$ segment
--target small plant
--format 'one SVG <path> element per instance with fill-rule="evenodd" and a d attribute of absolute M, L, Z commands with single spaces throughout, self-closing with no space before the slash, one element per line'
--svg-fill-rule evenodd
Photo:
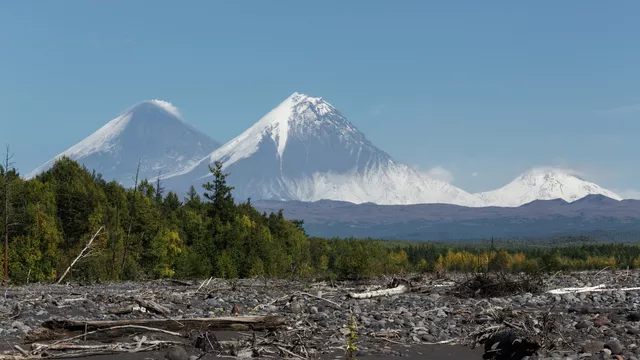
<path fill-rule="evenodd" d="M 346 339 L 345 358 L 351 360 L 355 360 L 354 355 L 357 350 L 357 348 L 355 344 L 357 340 L 357 325 L 355 317 L 352 313 L 348 323 L 348 328 L 349 332 L 346 335 Z"/>

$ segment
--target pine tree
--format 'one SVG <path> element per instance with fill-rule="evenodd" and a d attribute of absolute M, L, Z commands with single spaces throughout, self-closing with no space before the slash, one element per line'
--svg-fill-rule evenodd
<path fill-rule="evenodd" d="M 184 200 L 185 205 L 193 208 L 198 207 L 201 203 L 201 199 L 194 186 L 192 185 L 191 185 Z"/>
<path fill-rule="evenodd" d="M 207 191 L 204 195 L 212 204 L 212 217 L 216 217 L 224 222 L 230 221 L 233 217 L 233 212 L 235 205 L 232 193 L 233 187 L 227 185 L 226 179 L 229 174 L 222 173 L 222 162 L 216 161 L 213 168 L 209 164 L 209 169 L 214 178 L 213 183 L 209 182 L 203 184 L 203 188 Z"/>
<path fill-rule="evenodd" d="M 161 172 L 159 172 L 157 178 L 156 177 L 155 192 L 155 200 L 157 204 L 161 204 L 163 200 L 164 187 L 161 186 Z"/>

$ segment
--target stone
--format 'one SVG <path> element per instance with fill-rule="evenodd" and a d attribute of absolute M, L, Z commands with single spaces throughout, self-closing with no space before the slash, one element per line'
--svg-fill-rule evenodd
<path fill-rule="evenodd" d="M 576 329 L 584 329 L 588 328 L 593 325 L 593 324 L 586 321 L 579 321 L 575 326 Z"/>
<path fill-rule="evenodd" d="M 589 341 L 583 345 L 582 350 L 581 348 L 581 353 L 587 353 L 596 354 L 600 352 L 603 348 L 604 347 L 604 343 L 600 341 Z"/>
<path fill-rule="evenodd" d="M 435 337 L 432 335 L 429 334 L 425 334 L 421 336 L 421 339 L 426 342 L 432 343 L 435 342 Z"/>
<path fill-rule="evenodd" d="M 185 349 L 181 346 L 177 346 L 172 348 L 165 354 L 165 359 L 170 360 L 189 360 L 189 356 Z"/>
<path fill-rule="evenodd" d="M 627 315 L 627 320 L 633 322 L 635 322 L 640 321 L 640 313 L 638 312 L 632 312 Z"/>
<path fill-rule="evenodd" d="M 617 340 L 613 340 L 604 344 L 604 348 L 610 350 L 613 355 L 617 355 L 622 354 L 623 348 L 622 344 Z"/>

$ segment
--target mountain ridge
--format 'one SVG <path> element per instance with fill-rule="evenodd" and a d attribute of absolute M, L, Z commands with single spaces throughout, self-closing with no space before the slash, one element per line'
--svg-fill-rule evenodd
<path fill-rule="evenodd" d="M 519 206 L 535 200 L 541 200 L 562 199 L 566 201 L 571 202 L 589 195 L 600 194 L 615 200 L 622 200 L 622 197 L 612 191 L 605 189 L 594 183 L 586 181 L 576 174 L 569 170 L 550 167 L 535 167 L 523 173 L 509 183 L 502 187 L 494 190 L 473 194 L 480 198 L 486 205 L 509 206 Z"/>
<path fill-rule="evenodd" d="M 313 200 L 324 199 L 382 203 L 447 202 L 472 205 L 477 204 L 475 197 L 451 185 L 420 175 L 410 167 L 396 161 L 387 153 L 375 146 L 338 110 L 324 99 L 295 92 L 242 133 L 213 152 L 190 169 L 167 179 L 171 186 L 184 188 L 206 178 L 209 164 L 215 161 L 221 161 L 225 170 L 230 173 L 229 181 L 235 188 L 235 195 L 240 198 L 268 198 L 282 200 Z"/>
<path fill-rule="evenodd" d="M 182 118 L 178 109 L 170 103 L 162 100 L 146 100 L 132 106 L 85 138 L 29 173 L 25 178 L 32 178 L 51 167 L 57 159 L 66 156 L 100 173 L 109 180 L 113 179 L 121 183 L 131 185 L 131 179 L 136 170 L 139 159 L 141 164 L 141 178 L 155 178 L 161 173 L 172 173 L 188 165 L 221 145 Z"/>
<path fill-rule="evenodd" d="M 597 233 L 600 237 L 607 236 L 613 241 L 636 241 L 640 234 L 640 200 L 628 200 L 618 201 L 599 195 L 588 195 L 584 198 L 570 203 L 561 199 L 539 200 L 516 207 L 469 207 L 447 204 L 376 205 L 328 201 L 309 202 L 291 201 L 286 202 L 263 200 L 251 202 L 258 210 L 270 212 L 282 209 L 285 218 L 303 220 L 307 231 L 311 236 L 330 237 L 346 237 L 430 241 L 447 240 L 478 240 L 493 237 L 531 239 L 569 235 L 589 235 Z"/>
<path fill-rule="evenodd" d="M 451 184 L 434 179 L 396 160 L 385 151 L 377 147 L 361 132 L 333 105 L 322 98 L 294 92 L 251 126 L 228 142 L 221 144 L 201 132 L 183 119 L 178 109 L 170 103 L 162 100 L 148 100 L 134 105 L 81 141 L 28 174 L 27 179 L 51 166 L 57 158 L 66 155 L 101 173 L 108 179 L 114 178 L 122 183 L 128 183 L 135 172 L 138 158 L 143 158 L 141 178 L 154 178 L 160 175 L 163 179 L 165 188 L 183 194 L 191 184 L 201 191 L 201 186 L 210 176 L 208 166 L 215 161 L 222 161 L 225 172 L 230 172 L 229 183 L 236 188 L 234 195 L 238 198 L 314 201 L 323 199 L 356 203 L 397 204 L 453 204 L 471 207 L 501 206 L 516 207 L 540 199 L 562 199 L 570 202 L 591 194 L 601 194 L 617 201 L 623 198 L 617 194 L 585 180 L 578 174 L 569 170 L 549 167 L 539 167 L 528 170 L 501 188 L 472 194 Z"/>

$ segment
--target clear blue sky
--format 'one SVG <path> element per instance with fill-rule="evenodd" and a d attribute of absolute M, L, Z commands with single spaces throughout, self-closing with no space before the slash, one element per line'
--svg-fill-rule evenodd
<path fill-rule="evenodd" d="M 640 149 L 640 1 L 387 1 L 362 0 L 346 1 L 141 1 L 109 0 L 61 1 L 7 0 L 0 3 L 0 143 L 11 143 L 19 170 L 24 174 L 93 132 L 121 111 L 142 100 L 156 98 L 170 101 L 179 107 L 187 120 L 222 143 L 237 135 L 294 91 L 323 97 L 337 107 L 378 146 L 397 159 L 426 171 L 438 165 L 453 175 L 452 183 L 472 192 L 499 187 L 532 166 L 560 165 L 584 172 L 587 179 L 621 192 L 639 189 L 640 165 L 637 159 Z"/>

